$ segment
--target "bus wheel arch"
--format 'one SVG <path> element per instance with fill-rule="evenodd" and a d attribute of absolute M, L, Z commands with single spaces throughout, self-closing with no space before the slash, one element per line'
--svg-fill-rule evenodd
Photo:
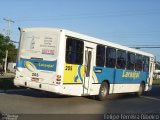
<path fill-rule="evenodd" d="M 109 94 L 109 91 L 110 85 L 108 80 L 104 80 L 101 84 L 99 91 L 98 99 L 101 101 L 106 100 Z"/>
<path fill-rule="evenodd" d="M 143 81 L 140 83 L 139 90 L 136 94 L 138 96 L 140 96 L 144 93 L 145 89 L 145 81 Z"/>
<path fill-rule="evenodd" d="M 107 85 L 108 83 L 108 87 L 110 90 L 110 85 L 109 80 L 105 80 L 101 83 L 106 82 Z"/>

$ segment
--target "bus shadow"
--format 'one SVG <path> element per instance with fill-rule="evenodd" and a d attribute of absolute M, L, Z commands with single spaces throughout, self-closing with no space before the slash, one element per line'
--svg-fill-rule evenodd
<path fill-rule="evenodd" d="M 122 93 L 120 94 L 116 94 L 110 95 L 108 96 L 108 100 L 113 100 L 126 99 L 130 99 L 138 97 L 138 96 L 133 93 Z"/>
<path fill-rule="evenodd" d="M 160 91 L 160 85 L 153 85 L 151 90 L 144 93 L 144 96 L 147 96 L 156 98 L 160 99 L 160 93 L 159 95 Z"/>
<path fill-rule="evenodd" d="M 54 93 L 43 91 L 36 90 L 32 89 L 23 89 L 25 90 L 21 90 L 7 91 L 3 92 L 7 94 L 18 95 L 30 97 L 39 98 L 70 98 L 74 96 L 61 95 Z"/>
<path fill-rule="evenodd" d="M 72 98 L 76 96 L 62 95 L 50 92 L 43 91 L 32 89 L 21 89 L 23 90 L 16 89 L 18 90 L 9 91 L 5 91 L 3 92 L 7 94 L 18 95 L 31 97 L 40 98 Z M 113 100 L 128 99 L 137 98 L 138 96 L 134 93 L 121 93 L 119 94 L 110 94 L 107 99 L 107 101 Z M 98 100 L 98 98 L 94 96 L 82 96 L 82 97 L 93 100 Z M 153 96 L 154 91 L 149 91 L 151 92 L 146 92 L 142 95 L 147 96 Z M 158 97 L 160 96 L 159 94 Z"/>
<path fill-rule="evenodd" d="M 119 94 L 111 94 L 107 97 L 107 101 L 117 100 L 124 99 L 128 99 L 137 98 L 138 96 L 136 94 L 132 93 L 121 93 Z M 91 99 L 98 100 L 98 97 L 92 96 L 86 96 L 85 98 Z"/>

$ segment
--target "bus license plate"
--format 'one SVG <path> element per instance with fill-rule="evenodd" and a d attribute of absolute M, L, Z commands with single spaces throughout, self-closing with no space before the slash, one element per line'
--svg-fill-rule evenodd
<path fill-rule="evenodd" d="M 39 78 L 32 78 L 31 81 L 38 82 L 39 80 Z"/>

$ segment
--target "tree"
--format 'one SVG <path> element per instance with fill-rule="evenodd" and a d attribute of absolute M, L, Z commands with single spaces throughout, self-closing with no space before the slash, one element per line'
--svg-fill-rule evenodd
<path fill-rule="evenodd" d="M 8 50 L 8 57 L 7 61 L 10 62 L 16 62 L 16 50 L 17 52 L 15 45 L 12 43 L 10 43 L 10 38 L 7 36 L 3 36 L 5 35 L 0 34 L 0 63 L 3 64 L 4 63 L 3 59 L 4 59 L 6 54 L 6 50 Z"/>

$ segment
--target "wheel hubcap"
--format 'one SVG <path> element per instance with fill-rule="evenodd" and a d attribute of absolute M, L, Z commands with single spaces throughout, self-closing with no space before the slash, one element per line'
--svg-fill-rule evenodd
<path fill-rule="evenodd" d="M 101 90 L 102 91 L 100 91 L 102 96 L 106 96 L 107 91 L 106 90 L 103 86 Z"/>

